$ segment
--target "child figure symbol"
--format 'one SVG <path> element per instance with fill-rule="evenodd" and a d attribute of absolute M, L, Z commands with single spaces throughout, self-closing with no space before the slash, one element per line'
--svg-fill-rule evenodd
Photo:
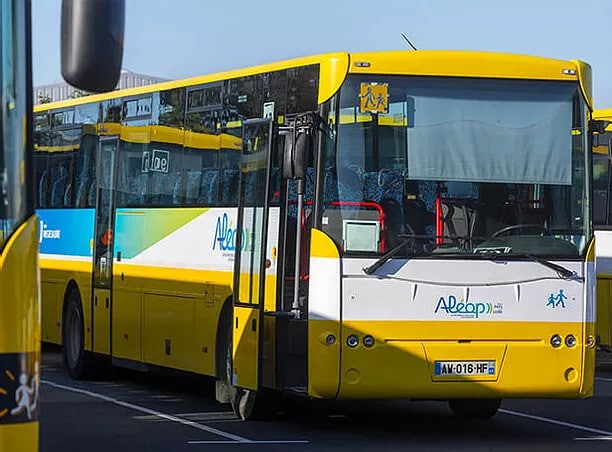
<path fill-rule="evenodd" d="M 19 382 L 20 384 L 17 388 L 15 392 L 15 399 L 17 406 L 11 410 L 11 415 L 17 415 L 21 413 L 25 410 L 29 419 L 32 419 L 32 410 L 35 408 L 36 404 L 33 398 L 35 389 L 27 385 L 27 375 L 23 373 L 20 375 Z"/>

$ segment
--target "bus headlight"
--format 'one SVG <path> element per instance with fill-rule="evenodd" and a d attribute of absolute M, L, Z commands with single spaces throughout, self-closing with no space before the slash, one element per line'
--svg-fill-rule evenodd
<path fill-rule="evenodd" d="M 561 346 L 563 342 L 563 341 L 560 335 L 556 334 L 552 336 L 550 340 L 550 345 L 551 343 L 552 347 L 557 348 Z"/>
<path fill-rule="evenodd" d="M 370 335 L 366 335 L 363 339 L 363 344 L 366 348 L 370 348 L 374 345 L 375 341 L 373 337 Z"/>
<path fill-rule="evenodd" d="M 565 343 L 567 347 L 573 347 L 576 345 L 577 341 L 574 335 L 570 334 L 568 335 L 567 335 L 565 339 Z"/>
<path fill-rule="evenodd" d="M 355 348 L 359 343 L 358 337 L 355 335 L 351 335 L 347 337 L 347 345 L 351 348 Z"/>

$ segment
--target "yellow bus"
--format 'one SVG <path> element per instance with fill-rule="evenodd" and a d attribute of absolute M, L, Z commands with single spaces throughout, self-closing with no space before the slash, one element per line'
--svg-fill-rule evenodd
<path fill-rule="evenodd" d="M 268 416 L 279 394 L 328 399 L 402 398 L 447 400 L 455 415 L 486 418 L 495 415 L 503 398 L 524 397 L 580 398 L 593 395 L 595 349 L 594 241 L 591 214 L 591 74 L 587 63 L 528 56 L 462 51 L 392 51 L 323 54 L 39 106 L 35 110 L 42 291 L 43 340 L 63 345 L 65 362 L 73 378 L 90 377 L 105 362 L 145 370 L 159 366 L 217 377 L 217 399 L 230 402 L 240 419 Z"/>
<path fill-rule="evenodd" d="M 4 0 L 0 7 L 1 35 L 0 58 L 1 109 L 0 116 L 0 305 L 1 309 L 0 322 L 0 450 L 38 451 L 40 400 L 39 396 L 41 331 L 40 322 L 38 253 L 39 233 L 34 207 L 33 174 L 31 41 L 31 5 L 29 0 Z M 76 86 L 98 92 L 115 86 L 119 76 L 122 53 L 122 41 L 125 4 L 120 1 L 109 1 L 102 4 L 88 0 L 65 0 L 62 5 L 62 72 L 65 78 Z M 92 66 L 96 76 L 91 76 Z M 92 50 L 98 50 L 94 58 Z"/>
<path fill-rule="evenodd" d="M 610 164 L 612 135 L 612 108 L 593 111 L 593 119 L 605 122 L 605 129 L 594 135 L 593 173 L 593 219 L 596 230 L 596 252 L 597 294 L 597 340 L 599 347 L 603 351 L 610 352 L 612 348 L 612 315 L 611 298 L 612 266 L 612 212 L 610 212 L 611 200 L 610 186 L 612 168 Z"/>

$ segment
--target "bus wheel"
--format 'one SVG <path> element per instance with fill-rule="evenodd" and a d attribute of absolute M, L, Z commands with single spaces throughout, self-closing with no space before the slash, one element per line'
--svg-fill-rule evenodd
<path fill-rule="evenodd" d="M 92 377 L 94 373 L 94 364 L 84 348 L 84 322 L 80 297 L 77 290 L 73 288 L 69 291 L 63 311 L 62 328 L 63 357 L 64 363 L 73 379 L 84 379 Z"/>
<path fill-rule="evenodd" d="M 455 416 L 470 419 L 488 419 L 494 416 L 499 410 L 501 403 L 501 399 L 455 399 L 448 402 L 451 410 Z"/>
<path fill-rule="evenodd" d="M 264 420 L 272 418 L 276 413 L 278 405 L 276 394 L 269 392 L 264 389 L 260 391 L 255 391 L 236 387 L 233 385 L 232 354 L 232 343 L 230 335 L 226 343 L 225 351 L 225 374 L 229 387 L 229 396 L 232 409 L 238 418 L 242 420 Z"/>

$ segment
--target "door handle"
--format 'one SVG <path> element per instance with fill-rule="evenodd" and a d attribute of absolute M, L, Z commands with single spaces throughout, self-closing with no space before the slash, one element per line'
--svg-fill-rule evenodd
<path fill-rule="evenodd" d="M 106 301 L 106 309 L 110 308 L 109 307 L 109 299 L 107 296 Z"/>
<path fill-rule="evenodd" d="M 253 332 L 255 332 L 257 329 L 257 321 L 256 319 L 252 319 L 251 326 Z"/>
<path fill-rule="evenodd" d="M 97 306 L 97 300 L 98 300 L 96 295 L 94 298 L 94 305 Z"/>

